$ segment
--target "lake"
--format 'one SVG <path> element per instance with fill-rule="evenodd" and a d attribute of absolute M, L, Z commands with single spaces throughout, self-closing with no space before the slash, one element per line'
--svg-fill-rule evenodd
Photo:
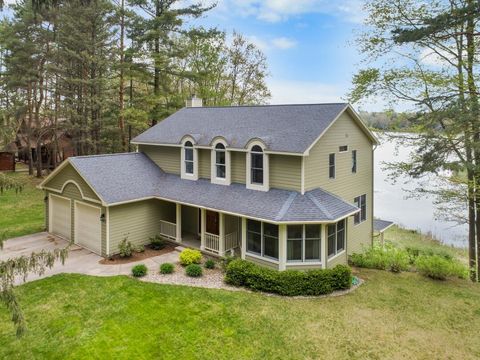
<path fill-rule="evenodd" d="M 407 190 L 414 189 L 421 184 L 420 180 L 413 179 L 406 177 L 401 177 L 396 180 L 398 180 L 394 185 L 388 178 L 388 171 L 384 169 L 384 162 L 401 161 L 406 160 L 410 152 L 415 149 L 406 145 L 400 144 L 398 140 L 386 139 L 385 135 L 376 133 L 381 143 L 375 150 L 374 189 L 375 193 L 374 206 L 374 211 L 375 217 L 392 221 L 401 226 L 406 228 L 418 230 L 426 234 L 430 233 L 437 239 L 444 243 L 458 247 L 467 247 L 467 242 L 468 228 L 466 224 L 460 226 L 455 223 L 440 220 L 435 218 L 435 210 L 432 198 L 425 198 L 417 199 L 410 198 Z M 436 181 L 433 176 L 429 181 L 430 185 Z"/>

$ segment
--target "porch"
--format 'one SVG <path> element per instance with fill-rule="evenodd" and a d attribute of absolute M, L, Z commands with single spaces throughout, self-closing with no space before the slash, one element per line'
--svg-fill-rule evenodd
<path fill-rule="evenodd" d="M 224 256 L 227 254 L 232 254 L 240 247 L 241 221 L 240 217 L 177 203 L 170 203 L 169 211 L 163 212 L 160 221 L 160 235 L 167 239 L 191 248 L 196 248 L 202 251 L 219 256 Z"/>

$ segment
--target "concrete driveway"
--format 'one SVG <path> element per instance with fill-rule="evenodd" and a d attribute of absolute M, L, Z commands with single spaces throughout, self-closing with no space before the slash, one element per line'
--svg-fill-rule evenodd
<path fill-rule="evenodd" d="M 56 262 L 52 268 L 47 270 L 44 275 L 40 276 L 33 274 L 28 275 L 27 281 L 31 281 L 60 273 L 75 273 L 99 276 L 130 275 L 132 266 L 138 263 L 142 263 L 146 265 L 150 271 L 158 272 L 159 264 L 166 262 L 174 262 L 178 261 L 178 252 L 174 251 L 169 253 L 147 259 L 141 261 L 115 265 L 108 265 L 100 264 L 101 257 L 87 250 L 76 245 L 71 245 L 68 257 L 63 266 L 60 262 Z M 11 239 L 4 242 L 3 250 L 0 250 L 0 261 L 18 257 L 40 251 L 43 249 L 47 251 L 68 246 L 68 242 L 58 237 L 48 233 L 44 232 Z"/>

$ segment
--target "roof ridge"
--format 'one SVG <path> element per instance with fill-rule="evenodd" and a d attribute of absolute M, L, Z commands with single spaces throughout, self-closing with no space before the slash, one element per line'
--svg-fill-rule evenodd
<path fill-rule="evenodd" d="M 70 157 L 69 159 L 85 158 L 104 157 L 114 156 L 121 155 L 132 155 L 141 154 L 138 152 L 123 152 L 121 153 L 102 154 L 85 155 L 77 156 Z"/>
<path fill-rule="evenodd" d="M 311 192 L 304 193 L 319 209 L 326 214 L 328 218 L 332 219 L 333 217 L 331 213 L 312 195 Z"/>
<path fill-rule="evenodd" d="M 258 107 L 270 107 L 293 106 L 311 106 L 334 105 L 347 105 L 350 103 L 346 102 L 331 102 L 329 103 L 301 103 L 295 104 L 297 103 L 283 104 L 268 104 L 246 105 L 236 105 L 214 106 L 208 106 L 188 107 L 184 107 L 179 110 L 188 109 L 202 109 L 225 108 L 235 108 Z"/>
<path fill-rule="evenodd" d="M 295 192 L 291 192 L 291 193 L 285 202 L 275 218 L 277 221 L 283 218 L 287 212 L 297 195 L 299 193 Z"/>

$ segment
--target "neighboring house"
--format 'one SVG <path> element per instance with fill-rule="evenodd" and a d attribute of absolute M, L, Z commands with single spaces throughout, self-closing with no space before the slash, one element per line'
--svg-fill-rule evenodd
<path fill-rule="evenodd" d="M 202 107 L 195 98 L 189 105 L 138 136 L 131 142 L 139 147 L 136 153 L 73 157 L 63 163 L 39 185 L 45 192 L 47 226 L 49 231 L 69 239 L 103 256 L 109 256 L 119 252 L 119 243 L 126 238 L 134 244 L 147 243 L 149 237 L 159 234 L 170 240 L 221 256 L 232 253 L 259 264 L 280 270 L 330 267 L 347 261 L 347 255 L 361 250 L 362 245 L 371 245 L 373 233 L 373 149 L 378 142 L 350 106 L 344 103 L 328 104 L 219 107 Z"/>

